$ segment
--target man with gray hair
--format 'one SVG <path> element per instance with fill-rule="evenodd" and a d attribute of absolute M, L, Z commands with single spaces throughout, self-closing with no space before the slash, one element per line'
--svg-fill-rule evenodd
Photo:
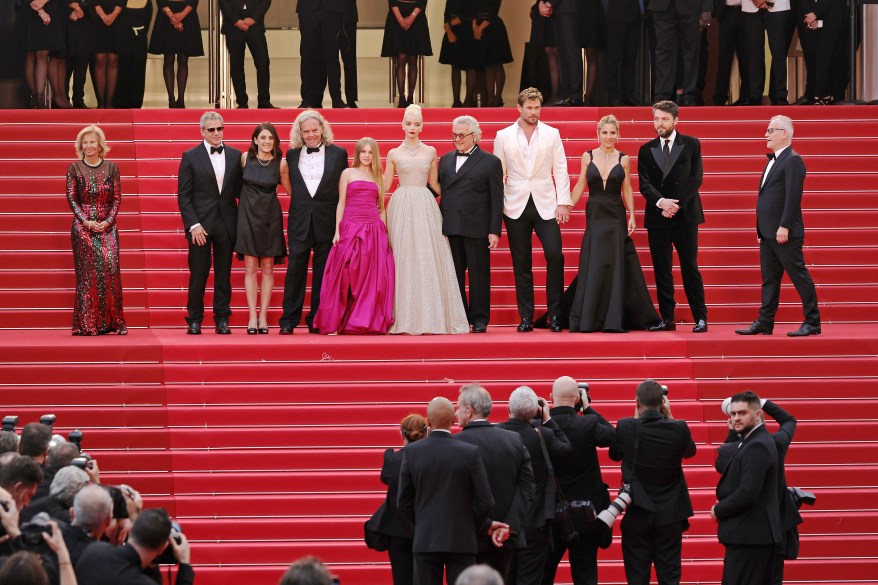
<path fill-rule="evenodd" d="M 204 294 L 212 263 L 214 268 L 213 316 L 216 334 L 229 334 L 230 305 L 232 292 L 230 279 L 233 252 L 237 233 L 237 200 L 240 196 L 242 181 L 241 151 L 223 144 L 224 123 L 219 113 L 209 110 L 201 116 L 200 129 L 203 139 L 201 143 L 183 153 L 178 172 L 178 203 L 188 244 L 188 264 L 190 272 L 187 303 L 187 334 L 201 335 L 201 325 L 204 315 Z"/>
<path fill-rule="evenodd" d="M 765 135 L 767 147 L 773 151 L 767 155 L 769 160 L 761 178 L 758 194 L 756 213 L 757 236 L 760 246 L 760 260 L 762 279 L 762 303 L 758 317 L 748 328 L 735 330 L 740 335 L 772 334 L 779 301 L 782 277 L 784 272 L 788 274 L 803 302 L 804 322 L 799 329 L 786 333 L 792 337 L 818 335 L 822 332 L 815 285 L 804 262 L 803 251 L 804 229 L 801 205 L 806 168 L 801 156 L 792 149 L 793 125 L 791 119 L 785 116 L 775 116 L 770 120 Z"/>
<path fill-rule="evenodd" d="M 71 561 L 75 567 L 84 550 L 91 544 L 100 540 L 104 535 L 111 523 L 112 519 L 113 503 L 112 498 L 106 490 L 96 485 L 88 485 L 80 490 L 76 495 L 73 501 L 73 516 L 72 523 L 61 525 L 62 534 L 71 557 Z"/>
<path fill-rule="evenodd" d="M 20 517 L 22 522 L 28 522 L 40 512 L 46 512 L 54 519 L 66 523 L 70 521 L 70 508 L 73 504 L 76 494 L 89 483 L 90 479 L 87 473 L 81 469 L 71 466 L 66 466 L 57 471 L 51 483 L 49 495 L 39 498 L 33 499 L 29 506 L 21 511 Z"/>
<path fill-rule="evenodd" d="M 471 566 L 462 572 L 457 579 L 454 585 L 504 585 L 504 580 L 498 571 L 488 565 L 481 564 Z"/>
<path fill-rule="evenodd" d="M 459 116 L 453 121 L 452 136 L 455 148 L 440 158 L 438 170 L 438 180 L 442 188 L 440 207 L 443 218 L 443 234 L 447 236 L 466 313 L 473 333 L 485 333 L 490 316 L 490 250 L 497 247 L 501 232 L 503 205 L 503 172 L 500 159 L 479 147 L 481 131 L 477 120 L 471 116 Z M 467 271 L 469 275 L 469 299 L 466 293 Z"/>

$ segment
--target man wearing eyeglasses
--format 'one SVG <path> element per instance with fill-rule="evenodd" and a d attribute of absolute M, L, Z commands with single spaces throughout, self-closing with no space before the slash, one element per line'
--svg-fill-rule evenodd
<path fill-rule="evenodd" d="M 201 334 L 201 325 L 204 315 L 204 294 L 212 262 L 214 267 L 214 302 L 213 309 L 216 334 L 231 334 L 229 327 L 231 292 L 231 265 L 237 230 L 237 200 L 240 196 L 242 182 L 241 151 L 223 144 L 223 119 L 217 112 L 209 111 L 202 115 L 200 125 L 203 142 L 183 153 L 178 173 L 178 202 L 188 243 L 188 264 L 190 272 L 187 303 L 187 334 Z"/>
<path fill-rule="evenodd" d="M 500 159 L 479 147 L 481 131 L 477 120 L 470 116 L 460 116 L 454 120 L 452 133 L 455 149 L 440 158 L 438 172 L 438 179 L 442 189 L 440 208 L 443 218 L 443 232 L 448 238 L 462 298 L 473 333 L 485 333 L 490 315 L 490 250 L 496 248 L 500 239 L 503 204 L 503 174 Z M 469 274 L 469 300 L 466 294 L 467 271 Z"/>
<path fill-rule="evenodd" d="M 760 246 L 760 261 L 762 277 L 762 303 L 758 318 L 747 328 L 736 330 L 739 335 L 772 334 L 779 301 L 781 282 L 784 271 L 788 274 L 802 300 L 804 316 L 804 322 L 799 329 L 786 333 L 792 337 L 819 335 L 822 331 L 815 286 L 803 258 L 804 229 L 801 205 L 806 168 L 802 158 L 791 147 L 793 128 L 792 120 L 785 116 L 776 116 L 771 119 L 765 134 L 767 146 L 773 152 L 767 155 L 769 160 L 761 178 L 757 202 L 757 236 Z"/>

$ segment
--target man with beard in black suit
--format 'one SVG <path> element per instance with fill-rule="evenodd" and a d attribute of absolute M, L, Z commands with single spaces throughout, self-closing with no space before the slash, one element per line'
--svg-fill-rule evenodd
<path fill-rule="evenodd" d="M 500 240 L 503 209 L 503 171 L 501 162 L 497 157 L 479 147 L 481 131 L 477 120 L 470 116 L 460 116 L 453 121 L 453 138 L 456 149 L 440 157 L 438 171 L 438 179 L 442 189 L 440 208 L 443 218 L 443 234 L 447 236 L 466 313 L 473 333 L 486 333 L 490 315 L 490 250 L 495 249 Z M 469 275 L 470 294 L 468 300 L 466 293 L 467 271 Z"/>
<path fill-rule="evenodd" d="M 309 260 L 313 254 L 312 280 L 310 309 L 305 319 L 310 333 L 319 333 L 312 323 L 319 306 L 324 269 L 336 228 L 336 211 L 339 199 L 338 185 L 341 174 L 349 165 L 346 150 L 334 144 L 330 125 L 319 112 L 308 110 L 299 114 L 292 126 L 290 147 L 286 154 L 292 188 L 288 218 L 289 265 L 285 278 L 282 315 L 279 322 L 281 335 L 290 335 L 299 323 L 303 309 Z"/>
<path fill-rule="evenodd" d="M 237 232 L 237 200 L 240 196 L 242 182 L 241 151 L 223 144 L 224 121 L 218 112 L 210 111 L 201 115 L 200 126 L 203 142 L 183 153 L 178 172 L 178 202 L 188 243 L 188 261 L 190 273 L 187 304 L 187 334 L 201 334 L 201 325 L 204 315 L 204 292 L 212 263 L 214 270 L 214 320 L 216 334 L 231 334 L 229 327 L 231 292 L 231 264 Z"/>
<path fill-rule="evenodd" d="M 632 501 L 621 523 L 623 558 L 627 580 L 630 585 L 649 585 L 651 566 L 655 565 L 658 581 L 664 585 L 679 585 L 681 574 L 682 535 L 689 527 L 688 518 L 694 514 L 682 467 L 682 459 L 695 456 L 696 447 L 686 422 L 673 419 L 669 402 L 662 386 L 649 378 L 637 386 L 636 393 L 636 409 L 634 417 L 620 419 L 617 424 L 615 439 L 609 453 L 611 459 L 622 462 L 622 481 L 630 484 Z"/>

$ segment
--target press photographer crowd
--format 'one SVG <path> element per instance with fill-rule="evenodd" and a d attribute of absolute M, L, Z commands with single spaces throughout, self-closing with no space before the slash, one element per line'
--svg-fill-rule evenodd
<path fill-rule="evenodd" d="M 594 408 L 588 385 L 565 376 L 554 381 L 549 402 L 524 385 L 508 397 L 509 419 L 491 424 L 492 396 L 478 383 L 461 387 L 456 405 L 442 396 L 428 403 L 425 417 L 411 413 L 399 425 L 404 448 L 386 450 L 380 480 L 388 486 L 386 500 L 364 526 L 367 546 L 388 553 L 395 585 L 512 585 L 552 585 L 562 556 L 568 554 L 573 585 L 598 585 L 598 551 L 612 546 L 614 524 L 621 515 L 621 545 L 628 584 L 648 585 L 652 566 L 661 585 L 680 584 L 682 540 L 694 513 L 681 461 L 694 456 L 697 450 L 686 421 L 673 419 L 668 387 L 647 379 L 636 387 L 634 416 L 620 419 L 615 427 Z M 53 434 L 54 415 L 46 415 L 16 431 L 18 416 L 6 416 L 0 434 L 0 585 L 149 585 L 161 583 L 194 584 L 189 544 L 180 526 L 161 508 L 144 509 L 141 495 L 130 486 L 102 484 L 98 460 L 81 450 L 83 433 Z M 799 506 L 814 503 L 815 495 L 785 484 L 784 459 L 796 429 L 796 419 L 779 406 L 748 391 L 733 395 L 721 404 L 730 432 L 714 457 L 719 478 L 711 516 L 717 523 L 718 540 L 725 546 L 723 585 L 781 585 L 784 560 L 798 556 Z M 338 585 L 338 580 L 314 557 L 306 557 L 292 563 L 279 585 Z M 622 484 L 613 500 L 602 478 L 597 448 L 608 448 L 611 460 L 621 462 Z M 765 415 L 780 425 L 774 433 L 766 430 Z M 168 565 L 166 581 L 159 568 Z M 455 421 L 461 431 L 450 433 Z"/>

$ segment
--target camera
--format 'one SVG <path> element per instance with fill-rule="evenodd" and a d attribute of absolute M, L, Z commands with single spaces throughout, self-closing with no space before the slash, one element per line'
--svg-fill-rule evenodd
<path fill-rule="evenodd" d="M 78 429 L 75 429 L 68 434 L 68 441 L 73 444 L 81 451 L 81 445 L 83 437 L 82 431 Z"/>
<path fill-rule="evenodd" d="M 617 496 L 607 509 L 601 512 L 597 515 L 597 519 L 606 524 L 608 528 L 612 528 L 618 516 L 625 511 L 632 501 L 631 492 L 631 487 L 630 483 L 624 483 L 620 489 Z"/>
<path fill-rule="evenodd" d="M 547 405 L 544 399 L 538 397 L 537 399 L 538 407 L 534 415 L 533 419 L 542 419 L 543 413 L 543 408 Z"/>
<path fill-rule="evenodd" d="M 90 470 L 94 468 L 94 463 L 91 456 L 85 452 L 81 452 L 79 456 L 75 458 L 71 461 L 70 465 L 77 467 L 85 471 Z"/>
<path fill-rule="evenodd" d="M 589 383 L 581 382 L 577 384 L 579 391 L 579 399 L 575 408 L 579 413 L 584 414 L 590 403 L 592 399 L 589 393 Z"/>
<path fill-rule="evenodd" d="M 2 422 L 2 431 L 15 432 L 15 430 L 19 420 L 18 416 L 11 415 L 3 417 Z"/>
<path fill-rule="evenodd" d="M 788 487 L 790 494 L 797 509 L 800 509 L 803 504 L 813 506 L 816 501 L 816 496 L 813 492 L 808 492 L 796 487 Z"/>
<path fill-rule="evenodd" d="M 179 564 L 174 554 L 174 550 L 169 544 L 161 554 L 153 561 L 157 564 Z M 175 520 L 171 518 L 171 524 L 172 528 L 171 532 L 171 536 L 177 544 L 181 544 L 183 540 L 179 537 L 182 532 L 180 524 Z"/>
<path fill-rule="evenodd" d="M 669 390 L 667 386 L 663 384 L 660 384 L 660 388 L 661 386 L 663 396 L 667 397 L 669 394 Z"/>
<path fill-rule="evenodd" d="M 52 527 L 49 523 L 50 518 L 48 514 L 44 512 L 40 512 L 34 516 L 30 522 L 24 523 L 20 526 L 21 534 L 21 542 L 23 547 L 28 550 L 35 551 L 43 551 L 48 548 L 43 538 L 43 532 L 52 536 Z"/>
<path fill-rule="evenodd" d="M 40 417 L 39 422 L 44 425 L 48 426 L 51 428 L 54 424 L 57 418 L 57 416 L 53 414 L 45 414 Z"/>

